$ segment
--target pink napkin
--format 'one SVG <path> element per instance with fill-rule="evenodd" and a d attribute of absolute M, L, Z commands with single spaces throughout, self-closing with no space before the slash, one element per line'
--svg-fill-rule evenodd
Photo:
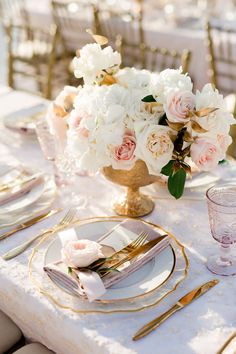
<path fill-rule="evenodd" d="M 28 182 L 26 182 L 21 185 L 14 187 L 11 189 L 5 192 L 1 192 L 0 195 L 0 206 L 12 201 L 24 195 L 30 191 L 31 191 L 32 188 L 41 183 L 42 183 L 42 175 L 36 175 L 33 179 Z"/>
<path fill-rule="evenodd" d="M 168 236 L 167 236 L 145 253 L 140 255 L 130 262 L 126 262 L 119 270 L 119 272 L 111 272 L 102 278 L 101 279 L 97 273 L 90 271 L 81 271 L 75 270 L 72 275 L 69 275 L 66 265 L 61 260 L 43 267 L 50 278 L 62 288 L 71 294 L 76 295 L 89 300 L 90 302 L 100 298 L 105 293 L 108 288 L 127 277 L 127 276 L 136 271 L 168 246 L 170 241 Z M 160 234 L 149 226 L 140 221 L 134 220 L 125 220 L 112 230 L 109 235 L 109 239 L 112 239 L 112 234 L 115 233 L 116 229 L 120 227 L 128 232 L 131 231 L 136 234 L 135 238 L 142 232 L 148 232 L 147 242 L 162 236 Z M 107 234 L 106 234 L 98 240 L 102 245 L 107 238 Z"/>

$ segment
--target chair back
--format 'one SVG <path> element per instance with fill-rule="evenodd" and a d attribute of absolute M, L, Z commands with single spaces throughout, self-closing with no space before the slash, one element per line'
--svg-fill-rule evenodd
<path fill-rule="evenodd" d="M 25 0 L 0 0 L 0 22 L 7 22 L 12 21 L 19 23 L 27 23 L 27 13 L 25 5 Z"/>
<path fill-rule="evenodd" d="M 56 47 L 57 29 L 56 25 L 51 25 L 49 31 L 47 28 L 46 30 L 22 24 L 21 25 L 10 23 L 4 24 L 4 28 L 7 36 L 8 50 L 8 55 L 13 58 L 18 58 L 24 61 L 24 59 L 28 62 L 41 59 L 48 58 L 48 55 L 55 51 Z"/>
<path fill-rule="evenodd" d="M 81 47 L 87 43 L 92 38 L 86 33 L 86 29 L 91 29 L 95 32 L 97 31 L 96 24 L 96 10 L 94 5 L 88 1 L 70 0 L 51 0 L 52 12 L 54 21 L 58 27 L 64 49 L 69 55 L 75 53 L 77 49 Z"/>
<path fill-rule="evenodd" d="M 207 21 L 206 27 L 207 35 L 208 60 L 209 66 L 208 73 L 212 84 L 220 90 L 224 94 L 228 94 L 236 91 L 236 28 L 228 28 L 223 25 L 214 25 Z"/>
<path fill-rule="evenodd" d="M 174 49 L 169 49 L 162 47 L 154 47 L 144 44 L 146 43 L 142 43 L 137 45 L 133 44 L 132 47 L 133 56 L 135 59 L 133 65 L 140 69 L 146 69 L 152 71 L 157 71 L 159 72 L 165 69 L 169 68 L 174 69 L 178 69 L 181 65 L 183 73 L 187 73 L 189 69 L 189 66 L 191 58 L 191 54 L 190 50 L 186 49 L 182 51 L 178 51 Z M 121 43 L 120 46 L 122 57 L 122 63 L 125 54 L 123 49 L 127 43 L 118 37 L 117 42 L 119 39 Z M 135 58 L 134 56 L 135 52 L 136 54 Z M 141 51 L 141 56 L 139 55 Z"/>
<path fill-rule="evenodd" d="M 119 52 L 121 50 L 121 44 L 122 44 L 123 58 L 123 65 L 128 66 L 133 66 L 139 56 L 139 61 L 141 58 L 142 65 L 144 65 L 144 61 L 143 54 L 140 48 L 139 44 L 144 42 L 143 21 L 143 8 L 141 2 L 137 2 L 135 7 L 132 9 L 126 9 L 122 7 L 111 8 L 110 6 L 104 4 L 102 5 L 98 5 L 97 12 L 98 23 L 99 29 L 99 34 L 101 34 L 108 38 L 109 43 L 113 48 L 115 45 Z M 122 43 L 121 42 L 122 37 Z"/>

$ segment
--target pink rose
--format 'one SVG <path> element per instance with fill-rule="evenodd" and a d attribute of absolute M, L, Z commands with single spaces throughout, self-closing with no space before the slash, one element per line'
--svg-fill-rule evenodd
<path fill-rule="evenodd" d="M 91 264 L 100 258 L 101 258 L 105 257 L 101 251 L 102 246 L 96 242 L 84 239 L 76 241 L 68 241 L 61 251 L 62 260 L 67 266 L 76 268 L 78 267 L 80 268 L 89 266 Z"/>
<path fill-rule="evenodd" d="M 190 153 L 193 161 L 201 171 L 209 171 L 213 169 L 217 166 L 218 162 L 224 158 L 224 154 L 219 145 L 219 143 L 217 139 L 215 139 L 207 137 L 199 137 L 201 138 L 197 138 L 191 146 Z"/>
<path fill-rule="evenodd" d="M 168 119 L 170 122 L 177 123 L 186 123 L 190 120 L 189 113 L 194 109 L 195 103 L 195 97 L 192 92 L 188 91 L 182 91 L 177 92 L 173 91 L 168 95 L 166 104 L 164 108 Z"/>
<path fill-rule="evenodd" d="M 224 159 L 225 155 L 226 152 L 228 148 L 231 144 L 232 143 L 232 139 L 231 136 L 227 135 L 228 134 L 223 134 L 219 133 L 217 136 L 217 140 L 219 144 L 222 154 L 222 159 Z"/>
<path fill-rule="evenodd" d="M 114 168 L 119 169 L 124 169 L 128 170 L 132 168 L 136 159 L 134 152 L 135 152 L 136 146 L 136 139 L 134 133 L 135 132 L 129 131 L 127 130 L 123 137 L 123 140 L 121 145 L 115 147 L 114 150 L 114 161 L 112 165 Z"/>
<path fill-rule="evenodd" d="M 90 118 L 90 116 L 87 112 L 83 112 L 83 114 L 78 114 L 74 109 L 71 113 L 69 121 L 70 121 L 70 126 L 77 131 L 78 135 L 81 135 L 86 138 L 89 136 L 89 131 L 87 128 L 83 127 L 83 122 L 88 118 Z"/>

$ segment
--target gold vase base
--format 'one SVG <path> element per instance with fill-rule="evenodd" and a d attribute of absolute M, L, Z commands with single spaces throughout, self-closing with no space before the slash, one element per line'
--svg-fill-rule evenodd
<path fill-rule="evenodd" d="M 134 218 L 144 216 L 150 214 L 153 210 L 155 205 L 153 201 L 147 196 L 140 193 L 139 192 L 138 196 L 134 199 L 127 196 L 127 195 L 122 199 L 118 201 L 114 204 L 114 209 L 117 214 L 121 216 L 134 217 Z"/>

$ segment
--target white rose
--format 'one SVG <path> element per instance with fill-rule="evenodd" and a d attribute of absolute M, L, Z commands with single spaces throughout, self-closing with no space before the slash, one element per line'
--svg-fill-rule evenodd
<path fill-rule="evenodd" d="M 144 123 L 135 123 L 135 131 L 137 140 L 137 144 L 135 153 L 137 158 L 139 158 L 145 162 L 148 168 L 150 174 L 159 174 L 162 168 L 171 160 L 174 147 L 170 135 L 171 130 L 167 126 L 151 125 Z"/>
<path fill-rule="evenodd" d="M 169 93 L 174 90 L 175 91 L 192 91 L 193 85 L 191 79 L 187 74 L 183 74 L 181 68 L 177 70 L 173 69 L 167 69 L 163 71 L 158 75 L 159 74 L 153 74 L 151 79 L 150 90 L 150 94 L 152 94 L 156 100 L 158 102 L 163 104 L 166 102 L 166 98 Z"/>
<path fill-rule="evenodd" d="M 61 250 L 62 261 L 69 267 L 78 268 L 86 267 L 88 266 L 100 258 L 103 258 L 104 256 L 101 250 L 102 246 L 96 242 L 83 239 L 85 240 L 72 241 L 68 241 L 66 244 Z"/>
<path fill-rule="evenodd" d="M 121 57 L 119 53 L 114 51 L 110 46 L 103 49 L 101 47 L 99 44 L 94 43 L 92 44 L 87 44 L 80 50 L 80 54 L 79 58 L 75 57 L 73 60 L 74 73 L 75 77 L 84 79 L 85 84 L 93 84 L 96 82 L 98 83 L 102 81 L 105 75 L 103 71 L 106 71 L 110 74 L 114 74 L 118 69 L 121 63 Z"/>

